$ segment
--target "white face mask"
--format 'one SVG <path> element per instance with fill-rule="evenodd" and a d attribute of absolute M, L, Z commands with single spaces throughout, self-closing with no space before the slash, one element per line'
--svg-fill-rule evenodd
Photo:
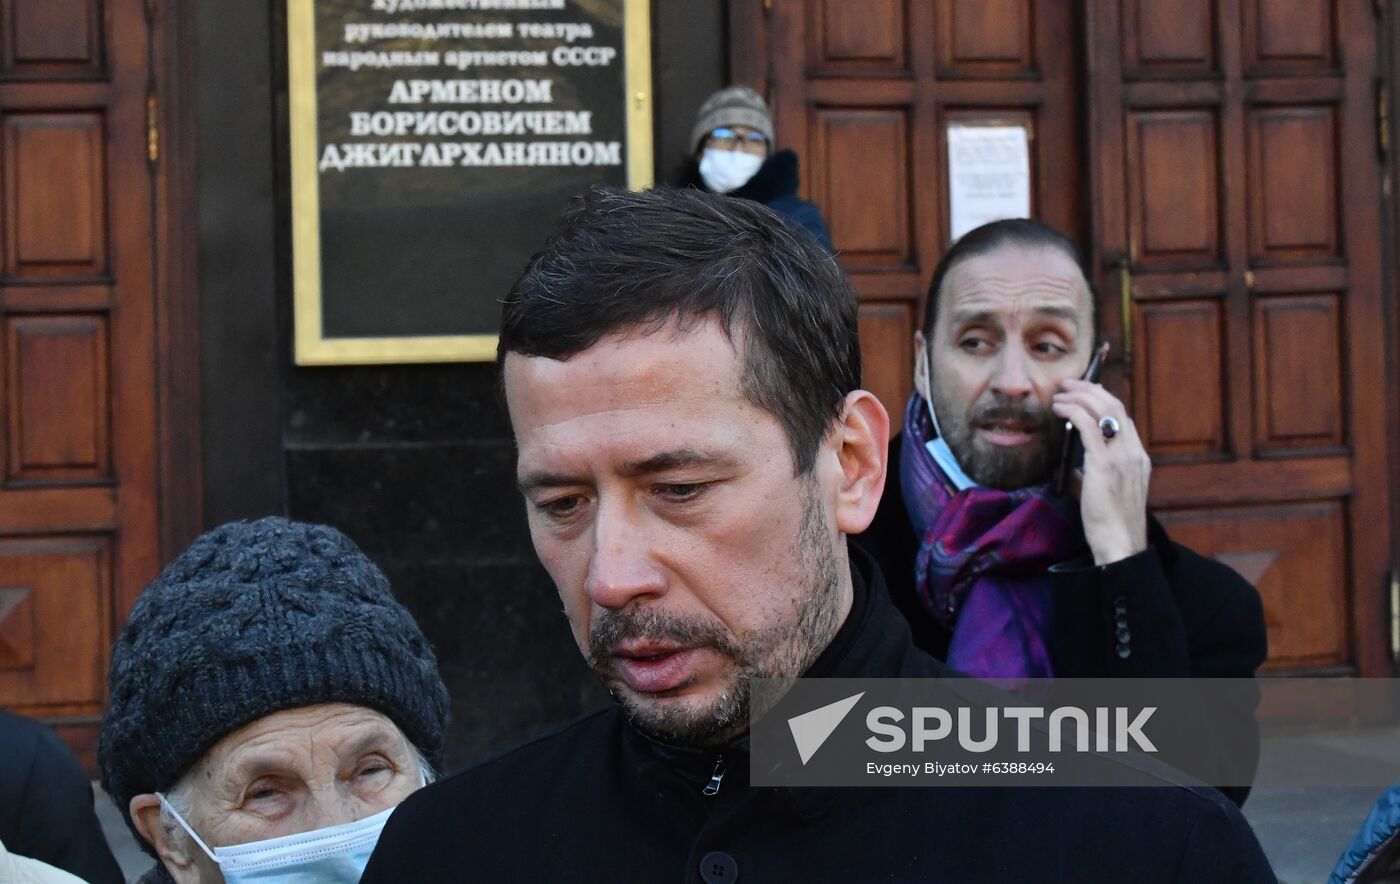
<path fill-rule="evenodd" d="M 278 882 L 282 884 L 354 884 L 359 881 L 393 808 L 351 823 L 226 847 L 209 848 L 160 792 L 156 793 L 160 802 L 219 868 L 227 884 L 246 882 Z"/>
<path fill-rule="evenodd" d="M 929 349 L 926 341 L 923 351 L 922 369 L 926 393 L 925 402 L 936 435 L 924 445 L 926 449 L 958 491 L 978 486 L 977 482 L 968 476 L 957 461 L 956 457 L 944 439 L 933 404 Z"/>
<path fill-rule="evenodd" d="M 742 151 L 708 148 L 703 151 L 699 165 L 699 174 L 706 185 L 711 191 L 722 194 L 732 192 L 747 183 L 757 172 L 764 162 L 764 157 Z"/>

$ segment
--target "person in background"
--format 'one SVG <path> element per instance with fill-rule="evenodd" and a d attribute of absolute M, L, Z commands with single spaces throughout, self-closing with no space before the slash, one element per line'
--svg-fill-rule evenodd
<path fill-rule="evenodd" d="M 160 860 L 142 882 L 233 882 L 251 880 L 357 882 L 390 810 L 429 780 L 443 744 L 448 698 L 429 644 L 408 612 L 393 597 L 385 576 L 349 539 L 333 528 L 268 518 L 227 524 L 202 535 L 142 592 L 113 650 L 109 682 L 110 700 L 98 747 L 103 784 L 143 846 Z"/>
<path fill-rule="evenodd" d="M 830 255 L 835 252 L 825 221 L 818 207 L 797 195 L 799 180 L 798 156 L 791 149 L 775 150 L 774 123 L 764 99 L 751 88 L 736 86 L 714 92 L 701 106 L 690 138 L 695 155 L 684 165 L 679 184 L 761 203 L 811 233 Z"/>
<path fill-rule="evenodd" d="M 4 881 L 3 865 L 7 862 L 18 868 L 33 866 L 20 858 L 28 858 L 65 871 L 94 884 L 122 884 L 124 878 L 102 832 L 94 811 L 91 781 L 67 748 L 46 725 L 0 710 L 0 857 L 0 881 Z"/>
<path fill-rule="evenodd" d="M 1081 379 L 1095 349 L 1096 306 L 1075 248 L 1066 237 L 1038 220 L 1012 219 L 992 222 L 967 233 L 944 254 L 933 274 L 922 328 L 915 336 L 914 392 L 906 404 L 902 431 L 890 443 L 891 480 L 869 530 L 852 539 L 878 561 L 920 647 L 968 675 L 997 678 L 1252 677 L 1268 651 L 1262 604 L 1257 590 L 1227 566 L 1174 543 L 1146 507 L 1151 463 L 1124 405 L 1100 384 Z M 1242 753 L 1257 753 L 1257 727 L 1247 701 L 1222 713 L 1217 732 L 1240 741 Z M 1068 421 L 1080 436 L 1085 451 L 1081 478 L 1062 491 L 1053 488 Z M 1247 788 L 1225 790 L 1239 804 L 1245 800 Z"/>

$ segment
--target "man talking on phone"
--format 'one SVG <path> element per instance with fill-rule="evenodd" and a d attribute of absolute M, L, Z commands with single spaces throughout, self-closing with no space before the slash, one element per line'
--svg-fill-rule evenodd
<path fill-rule="evenodd" d="M 1095 303 L 1075 248 L 1066 237 L 1038 220 L 1015 219 L 992 222 L 967 233 L 947 251 L 934 271 L 922 328 L 915 336 L 915 387 L 890 448 L 889 481 L 870 529 L 852 539 L 875 557 L 921 648 L 970 675 L 989 677 L 1251 677 L 1266 657 L 1266 634 L 1258 591 L 1233 570 L 1174 543 L 1147 509 L 1151 462 L 1122 402 L 1085 374 L 1097 347 Z M 1055 480 L 1065 450 L 1079 463 L 1069 464 L 1063 489 Z M 1066 446 L 1067 421 L 1080 438 Z"/>

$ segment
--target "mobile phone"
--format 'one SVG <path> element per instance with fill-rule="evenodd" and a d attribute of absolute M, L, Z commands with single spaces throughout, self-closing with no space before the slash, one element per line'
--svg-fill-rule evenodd
<path fill-rule="evenodd" d="M 1066 433 L 1054 482 L 1054 492 L 1063 495 L 1067 491 L 1070 478 L 1074 470 L 1083 465 L 1084 451 L 1080 435 L 1071 422 L 1065 421 Z M 1109 341 L 1103 341 L 1097 346 L 1094 354 L 1081 380 L 1092 382 L 1097 381 L 1110 346 Z"/>

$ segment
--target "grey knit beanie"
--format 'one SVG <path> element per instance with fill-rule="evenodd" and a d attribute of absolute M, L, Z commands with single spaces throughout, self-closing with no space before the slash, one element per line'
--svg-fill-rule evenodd
<path fill-rule="evenodd" d="M 740 86 L 733 86 L 715 92 L 701 105 L 691 136 L 692 150 L 697 149 L 708 134 L 717 127 L 745 126 L 761 132 L 772 146 L 775 139 L 773 121 L 768 107 L 763 98 L 751 88 Z"/>
<path fill-rule="evenodd" d="M 344 535 L 331 527 L 267 518 L 226 524 L 201 536 L 141 593 L 111 654 L 109 701 L 97 748 L 103 786 L 131 825 L 127 809 L 133 795 L 169 789 L 216 742 L 238 728 L 277 711 L 324 703 L 342 702 L 373 708 L 391 719 L 432 763 L 440 761 L 449 699 L 427 640 L 407 610 L 392 597 L 385 575 Z"/>

